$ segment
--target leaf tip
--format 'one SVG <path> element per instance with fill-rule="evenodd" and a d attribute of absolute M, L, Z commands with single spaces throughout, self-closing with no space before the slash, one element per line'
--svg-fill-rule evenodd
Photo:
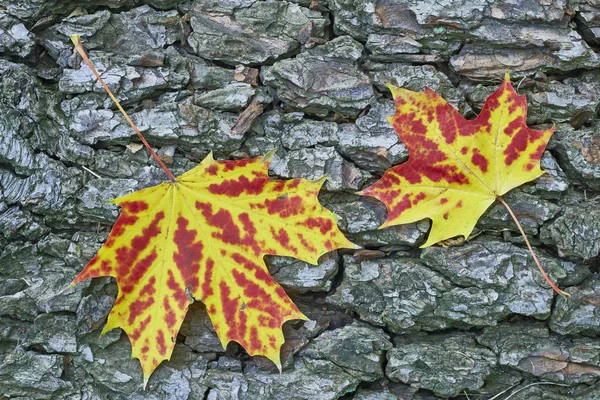
<path fill-rule="evenodd" d="M 343 239 L 344 237 L 343 243 L 339 243 L 337 249 L 341 249 L 358 250 L 363 248 L 363 247 L 354 243 L 349 240 L 344 236 Z"/>
<path fill-rule="evenodd" d="M 363 248 L 363 246 L 356 244 L 350 241 L 348 241 L 349 245 L 351 245 L 351 247 L 347 247 L 354 250 L 358 250 Z"/>
<path fill-rule="evenodd" d="M 418 247 L 422 249 L 430 247 L 435 244 L 441 241 L 447 239 L 445 238 L 435 237 L 437 238 L 432 237 L 431 232 L 430 230 L 429 235 L 429 236 L 427 239 L 424 244 L 423 244 Z M 466 238 L 466 236 L 462 236 L 465 238 Z"/>
<path fill-rule="evenodd" d="M 396 225 L 396 223 L 392 220 L 389 219 L 389 215 L 388 218 L 388 219 L 381 224 L 377 229 L 378 230 L 384 229 L 388 227 Z M 386 208 L 387 210 L 387 206 L 386 204 Z M 388 208 L 388 212 L 389 214 L 389 210 Z M 370 196 L 369 194 L 366 195 Z"/>
<path fill-rule="evenodd" d="M 357 195 L 361 196 L 374 197 L 372 193 L 372 185 L 371 185 L 355 193 Z"/>
<path fill-rule="evenodd" d="M 329 177 L 329 174 L 325 174 L 320 178 L 313 181 L 320 188 L 326 181 Z"/>
<path fill-rule="evenodd" d="M 386 83 L 386 85 L 391 94 L 393 99 L 395 100 L 400 94 L 403 91 L 405 91 L 405 89 L 401 88 L 390 83 Z"/>
<path fill-rule="evenodd" d="M 110 317 L 108 321 L 101 332 L 99 337 L 101 338 L 107 333 L 114 328 L 113 327 L 111 324 L 111 320 Z"/>
<path fill-rule="evenodd" d="M 386 87 L 393 93 L 398 87 L 388 82 L 387 84 L 386 82 Z"/>
<path fill-rule="evenodd" d="M 211 164 L 215 161 L 214 158 L 213 153 L 211 150 L 206 157 L 202 160 L 201 164 Z"/>
<path fill-rule="evenodd" d="M 269 150 L 262 158 L 263 162 L 267 163 L 265 164 L 270 164 L 275 154 L 278 149 L 276 148 Z"/>

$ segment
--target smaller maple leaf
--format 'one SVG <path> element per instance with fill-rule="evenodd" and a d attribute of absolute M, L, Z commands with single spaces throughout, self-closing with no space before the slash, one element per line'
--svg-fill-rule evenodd
<path fill-rule="evenodd" d="M 507 73 L 503 82 L 495 92 L 488 97 L 482 110 L 475 120 L 467 120 L 433 90 L 426 88 L 424 92 L 414 92 L 389 85 L 396 107 L 395 116 L 387 118 L 409 151 L 409 158 L 407 162 L 389 169 L 378 182 L 364 190 L 359 194 L 374 197 L 383 202 L 388 210 L 388 218 L 380 228 L 431 218 L 432 225 L 428 240 L 420 247 L 427 247 L 446 239 L 459 235 L 468 238 L 479 218 L 492 203 L 510 190 L 543 174 L 539 161 L 554 129 L 534 130 L 526 126 L 527 106 L 525 96 L 517 96 Z"/>

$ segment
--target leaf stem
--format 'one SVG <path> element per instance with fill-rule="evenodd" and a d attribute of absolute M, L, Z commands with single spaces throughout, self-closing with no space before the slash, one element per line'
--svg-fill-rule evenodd
<path fill-rule="evenodd" d="M 71 35 L 71 39 L 75 46 L 75 48 L 84 61 L 98 80 L 109 96 L 123 115 L 126 120 L 140 139 L 152 156 L 158 163 L 165 172 L 171 182 L 175 182 L 176 179 L 160 158 L 150 146 L 142 134 L 115 97 L 89 59 L 80 40 L 80 35 Z"/>
<path fill-rule="evenodd" d="M 515 222 L 520 232 L 523 237 L 531 255 L 532 255 L 534 261 L 541 273 L 543 277 L 546 281 L 552 288 L 555 292 L 564 297 L 565 299 L 569 297 L 568 293 L 560 289 L 556 285 L 547 274 L 541 265 L 536 255 L 533 250 L 528 238 L 521 225 L 513 211 L 501 196 L 497 196 L 497 200 L 502 203 L 509 213 Z"/>

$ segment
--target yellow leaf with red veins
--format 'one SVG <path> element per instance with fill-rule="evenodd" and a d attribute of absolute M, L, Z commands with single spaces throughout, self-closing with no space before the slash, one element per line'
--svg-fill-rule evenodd
<path fill-rule="evenodd" d="M 112 201 L 121 206 L 122 211 L 104 245 L 72 283 L 99 276 L 114 276 L 117 281 L 119 293 L 103 333 L 119 326 L 128 334 L 132 345 L 132 356 L 141 361 L 145 382 L 160 363 L 171 356 L 177 335 L 193 297 L 204 303 L 223 346 L 234 340 L 242 345 L 250 355 L 263 355 L 280 367 L 280 348 L 284 341 L 282 326 L 288 320 L 306 318 L 269 274 L 263 259 L 264 255 L 290 256 L 315 264 L 322 254 L 338 248 L 355 248 L 337 228 L 335 215 L 320 205 L 316 197 L 325 179 L 315 181 L 295 179 L 285 181 L 271 180 L 268 175 L 269 156 L 245 160 L 216 162 L 210 154 L 201 164 L 174 180 L 124 196 Z"/>
<path fill-rule="evenodd" d="M 389 169 L 378 182 L 364 190 L 359 194 L 375 197 L 387 206 L 388 218 L 382 227 L 413 222 L 426 218 L 432 219 L 431 233 L 422 248 L 458 235 L 468 237 L 480 217 L 496 199 L 510 190 L 543 174 L 539 164 L 540 159 L 554 129 L 534 130 L 526 126 L 527 106 L 525 96 L 517 96 L 507 73 L 505 80 L 495 92 L 488 97 L 482 110 L 475 120 L 466 120 L 438 94 L 427 88 L 422 92 L 414 92 L 389 85 L 396 107 L 395 116 L 387 118 L 410 152 L 408 162 Z"/>

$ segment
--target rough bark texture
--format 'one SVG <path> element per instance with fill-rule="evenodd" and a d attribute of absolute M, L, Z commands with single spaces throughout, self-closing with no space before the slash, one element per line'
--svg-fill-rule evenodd
<path fill-rule="evenodd" d="M 249 0 L 90 0 L 68 1 L 0 0 L 0 397 L 26 399 L 290 399 L 422 400 L 438 398 L 592 400 L 600 398 L 600 283 L 598 265 L 600 246 L 600 124 L 597 116 L 600 102 L 600 3 L 596 0 L 478 0 L 474 1 L 360 0 L 267 1 Z M 171 361 L 162 364 L 143 391 L 140 364 L 130 358 L 130 343 L 118 329 L 98 338 L 118 290 L 111 279 L 94 279 L 65 292 L 66 287 L 102 244 L 119 211 L 105 200 L 160 182 L 163 176 L 68 41 L 71 33 L 79 33 L 93 61 L 153 146 L 176 174 L 190 168 L 212 150 L 218 159 L 259 156 L 277 147 L 271 167 L 272 176 L 316 178 L 330 175 L 320 201 L 338 214 L 340 228 L 365 250 L 326 255 L 317 267 L 282 257 L 270 257 L 271 271 L 311 321 L 286 323 L 282 375 L 266 360 L 248 357 L 236 344 L 222 350 L 202 305 L 195 302 L 184 323 Z M 546 175 L 506 196 L 534 243 L 546 270 L 572 297 L 557 298 L 536 270 L 511 219 L 501 205 L 492 206 L 478 225 L 474 239 L 420 250 L 429 227 L 429 221 L 377 230 L 386 217 L 383 204 L 352 194 L 376 180 L 388 168 L 407 159 L 406 149 L 385 120 L 394 110 L 386 82 L 417 91 L 428 85 L 472 118 L 509 69 L 519 92 L 528 94 L 530 126 L 556 124 L 556 133 L 542 161 Z"/>

